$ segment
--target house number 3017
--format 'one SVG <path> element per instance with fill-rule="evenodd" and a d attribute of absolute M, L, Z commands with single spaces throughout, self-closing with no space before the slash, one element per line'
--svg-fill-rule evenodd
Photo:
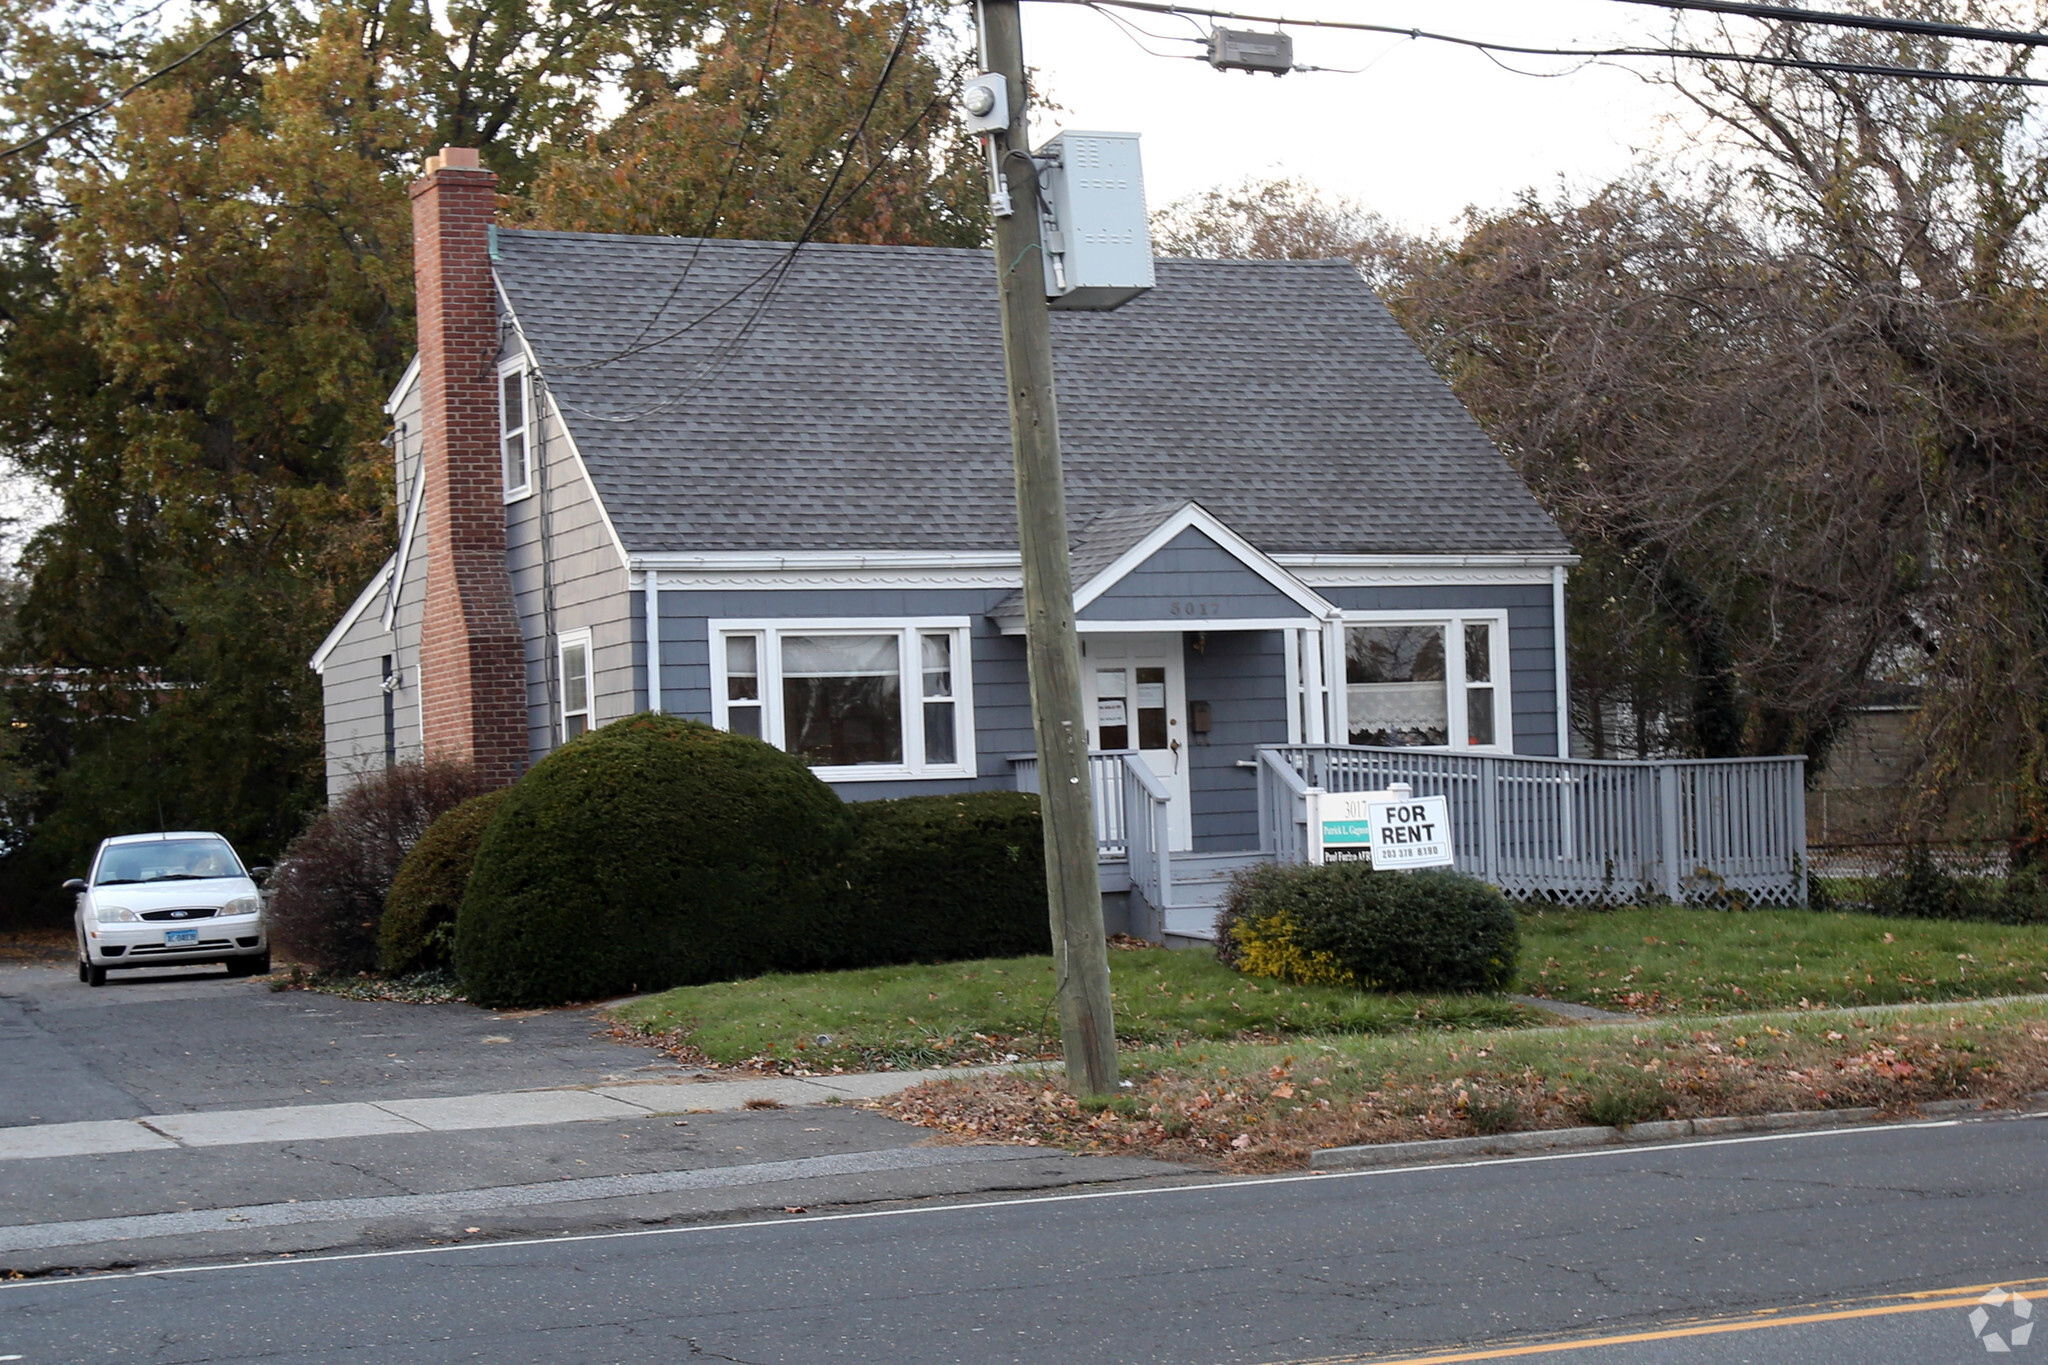
<path fill-rule="evenodd" d="M 1190 601 L 1181 601 L 1170 604 L 1170 615 L 1174 617 L 1193 618 L 1204 618 L 1217 617 L 1221 615 L 1220 603 L 1213 601 L 1204 602 Z"/>

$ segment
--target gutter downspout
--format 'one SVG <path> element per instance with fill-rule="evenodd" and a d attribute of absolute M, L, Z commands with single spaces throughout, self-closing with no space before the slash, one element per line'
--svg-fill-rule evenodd
<path fill-rule="evenodd" d="M 1568 692 L 1567 637 L 1565 618 L 1565 598 L 1566 568 L 1560 564 L 1552 567 L 1552 596 L 1555 666 L 1555 696 L 1557 712 L 1557 756 L 1564 759 L 1571 756 L 1569 696 Z"/>
<path fill-rule="evenodd" d="M 658 571 L 650 566 L 642 569 L 644 603 L 646 616 L 646 644 L 647 710 L 656 714 L 662 714 L 659 607 L 659 590 Z"/>

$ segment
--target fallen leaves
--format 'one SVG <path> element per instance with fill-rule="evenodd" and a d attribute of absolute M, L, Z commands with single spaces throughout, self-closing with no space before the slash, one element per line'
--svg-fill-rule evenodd
<path fill-rule="evenodd" d="M 1777 1023 L 1751 1018 L 1726 1049 L 1714 1030 L 1671 1026 L 1617 1035 L 1493 1038 L 1481 1049 L 1447 1039 L 1374 1054 L 1368 1041 L 1332 1040 L 1391 1061 L 1364 1064 L 1321 1055 L 1315 1065 L 1330 1072 L 1305 1081 L 1293 1075 L 1291 1056 L 1272 1065 L 1272 1049 L 1244 1048 L 1241 1068 L 1224 1052 L 1198 1065 L 1167 1048 L 1135 1055 L 1131 1061 L 1156 1068 L 1112 1102 L 1090 1106 L 1040 1080 L 994 1074 L 929 1082 L 869 1106 L 961 1141 L 1022 1143 L 1096 1152 L 1133 1152 L 1234 1169 L 1298 1168 L 1314 1148 L 1583 1125 L 1613 1075 L 1642 1077 L 1653 1087 L 1662 1117 L 1680 1118 L 1871 1106 L 1897 1114 L 1923 1102 L 1967 1096 L 1998 1104 L 2048 1088 L 2048 1028 L 2034 1018 L 1966 1023 L 1946 1016 L 1893 1024 L 1853 1017 Z M 1331 1045 L 1306 1039 L 1296 1045 L 1336 1053 Z"/>

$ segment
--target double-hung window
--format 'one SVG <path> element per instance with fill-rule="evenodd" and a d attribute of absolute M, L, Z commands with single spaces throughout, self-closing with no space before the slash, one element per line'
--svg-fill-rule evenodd
<path fill-rule="evenodd" d="M 561 692 L 561 734 L 563 741 L 573 739 L 593 728 L 591 636 L 587 630 L 561 635 L 559 642 L 559 657 Z"/>
<path fill-rule="evenodd" d="M 1509 712 L 1504 691 L 1507 629 L 1505 613 L 1463 613 L 1436 619 L 1353 612 L 1344 631 L 1345 729 L 1349 744 L 1510 751 Z"/>
<path fill-rule="evenodd" d="M 974 751 L 968 668 L 969 623 L 960 617 L 935 620 L 870 622 L 833 619 L 760 623 L 712 622 L 713 721 L 722 728 L 760 738 L 798 756 L 823 775 L 838 779 L 974 775 Z"/>
<path fill-rule="evenodd" d="M 530 379 L 523 363 L 514 361 L 500 371 L 500 419 L 503 487 L 505 500 L 510 501 L 527 496 L 531 492 L 532 434 L 533 420 Z"/>

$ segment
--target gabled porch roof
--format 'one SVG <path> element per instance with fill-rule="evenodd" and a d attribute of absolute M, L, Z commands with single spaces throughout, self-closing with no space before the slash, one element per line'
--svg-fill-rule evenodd
<path fill-rule="evenodd" d="M 1229 629 L 1271 629 L 1311 625 L 1334 612 L 1334 606 L 1196 502 L 1185 500 L 1111 509 L 1096 517 L 1075 541 L 1070 553 L 1077 627 L 1082 632 Z M 1008 596 L 990 612 L 1004 634 L 1022 634 L 1025 628 L 1022 592 Z"/>

